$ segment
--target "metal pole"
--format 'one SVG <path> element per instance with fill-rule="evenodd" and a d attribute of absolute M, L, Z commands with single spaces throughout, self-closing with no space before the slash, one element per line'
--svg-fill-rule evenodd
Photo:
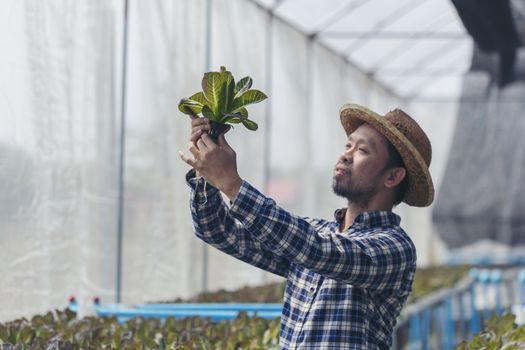
<path fill-rule="evenodd" d="M 266 101 L 265 116 L 264 138 L 263 163 L 263 177 L 262 181 L 263 185 L 263 193 L 268 196 L 269 192 L 269 183 L 271 175 L 271 154 L 272 110 L 271 97 Z M 265 69 L 265 74 L 266 80 L 265 85 L 265 90 L 268 96 L 272 96 L 273 60 L 273 28 L 274 22 L 273 20 L 274 16 L 273 11 L 267 11 L 267 19 L 265 51 L 266 56 Z M 263 271 L 262 274 L 262 281 L 265 283 L 269 282 L 267 273 Z"/>
<path fill-rule="evenodd" d="M 305 157 L 306 181 L 307 179 L 305 195 L 306 195 L 304 199 L 306 204 L 305 211 L 306 215 L 312 215 L 315 208 L 316 189 L 315 182 L 315 167 L 313 159 L 313 146 L 316 142 L 312 139 L 313 121 L 313 52 L 314 38 L 309 36 L 306 49 L 306 86 L 305 101 L 306 111 L 305 134 L 303 135 L 307 141 L 305 147 L 306 153 Z"/>
<path fill-rule="evenodd" d="M 205 63 L 206 71 L 211 71 L 211 51 L 212 19 L 212 0 L 207 0 L 206 5 L 206 16 L 205 23 L 206 27 L 205 34 L 206 32 L 205 45 Z M 203 244 L 203 259 L 202 282 L 202 291 L 205 292 L 208 290 L 208 275 L 209 255 L 208 244 Z"/>
<path fill-rule="evenodd" d="M 265 118 L 265 124 L 264 157 L 263 189 L 265 194 L 268 194 L 268 183 L 270 179 L 270 175 L 271 171 L 270 167 L 271 155 L 271 136 L 272 114 L 272 109 L 271 98 L 266 101 Z M 266 86 L 265 88 L 267 95 L 272 96 L 273 70 L 273 31 L 274 17 L 273 12 L 269 11 L 267 19 L 266 42 L 266 65 L 265 69 L 266 79 Z"/>
<path fill-rule="evenodd" d="M 119 173 L 118 184 L 119 188 L 118 199 L 118 222 L 117 245 L 117 265 L 116 288 L 116 303 L 121 303 L 122 281 L 122 254 L 123 232 L 124 200 L 124 194 L 125 186 L 124 182 L 125 176 L 125 139 L 126 135 L 125 131 L 126 121 L 126 98 L 127 76 L 127 56 L 128 30 L 129 0 L 124 0 L 123 36 L 122 72 L 121 91 L 120 141 L 119 158 Z"/>

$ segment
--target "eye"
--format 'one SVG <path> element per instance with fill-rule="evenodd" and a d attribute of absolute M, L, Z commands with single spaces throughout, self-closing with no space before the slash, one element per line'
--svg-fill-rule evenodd
<path fill-rule="evenodd" d="M 368 154 L 368 150 L 363 148 L 362 148 L 357 149 L 361 152 L 366 154 L 367 152 Z"/>

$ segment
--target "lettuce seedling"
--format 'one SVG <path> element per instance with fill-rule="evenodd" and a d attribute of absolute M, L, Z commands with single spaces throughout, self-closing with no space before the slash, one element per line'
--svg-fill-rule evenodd
<path fill-rule="evenodd" d="M 219 135 L 228 129 L 227 124 L 237 124 L 241 123 L 248 129 L 253 131 L 257 130 L 258 126 L 254 121 L 248 119 L 247 105 L 260 102 L 267 98 L 265 94 L 259 90 L 251 89 L 252 83 L 252 78 L 248 77 L 244 77 L 236 83 L 231 73 L 223 66 L 221 66 L 220 72 L 208 72 L 204 74 L 202 81 L 202 91 L 196 93 L 188 98 L 183 98 L 178 105 L 179 110 L 183 113 L 191 116 L 195 116 L 201 113 L 210 120 L 211 127 L 210 136 L 216 141 Z"/>

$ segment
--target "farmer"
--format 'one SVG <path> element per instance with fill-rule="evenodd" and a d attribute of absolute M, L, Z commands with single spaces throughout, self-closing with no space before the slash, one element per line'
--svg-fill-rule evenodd
<path fill-rule="evenodd" d="M 428 167 L 431 160 L 431 145 L 425 133 L 411 117 L 399 109 L 387 113 L 384 117 L 359 105 L 347 104 L 340 109 L 340 118 L 347 137 L 345 148 L 335 166 L 333 178 L 333 191 L 348 201 L 347 207 L 335 211 L 334 221 L 299 217 L 284 210 L 241 178 L 237 170 L 235 152 L 225 140 L 223 133 L 215 144 L 207 133 L 210 128 L 208 119 L 193 118 L 189 149 L 193 157 L 189 157 L 179 152 L 180 157 L 193 168 L 187 175 L 187 182 L 191 188 L 191 211 L 196 235 L 204 241 L 226 253 L 252 265 L 287 278 L 280 332 L 280 349 L 390 349 L 395 322 L 410 293 L 416 267 L 416 252 L 413 242 L 400 226 L 400 217 L 392 212 L 392 208 L 402 201 L 413 206 L 428 206 L 433 202 L 434 190 Z M 219 191 L 223 192 L 231 202 L 225 203 Z"/>

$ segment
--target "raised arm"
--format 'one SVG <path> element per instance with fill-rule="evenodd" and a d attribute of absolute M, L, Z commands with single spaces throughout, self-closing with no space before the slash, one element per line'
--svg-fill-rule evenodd
<path fill-rule="evenodd" d="M 191 189 L 191 194 L 190 205 L 194 230 L 196 235 L 205 242 L 234 257 L 252 265 L 270 272 L 286 277 L 290 264 L 288 260 L 266 249 L 260 242 L 256 240 L 245 230 L 243 225 L 229 214 L 229 209 L 224 201 L 218 190 L 211 185 L 206 183 L 202 177 L 195 177 L 195 172 L 192 170 L 187 176 L 187 181 Z"/>
<path fill-rule="evenodd" d="M 328 227 L 329 223 L 304 219 L 291 214 L 276 205 L 273 200 L 264 196 L 246 182 L 244 182 L 230 210 L 230 215 L 241 222 L 248 234 L 256 239 L 266 248 L 298 265 L 305 267 L 327 277 L 361 287 L 378 290 L 394 289 L 399 286 L 400 274 L 408 273 L 414 269 L 416 258 L 414 245 L 402 230 L 390 232 L 378 230 L 372 233 L 356 235 L 338 234 Z"/>

